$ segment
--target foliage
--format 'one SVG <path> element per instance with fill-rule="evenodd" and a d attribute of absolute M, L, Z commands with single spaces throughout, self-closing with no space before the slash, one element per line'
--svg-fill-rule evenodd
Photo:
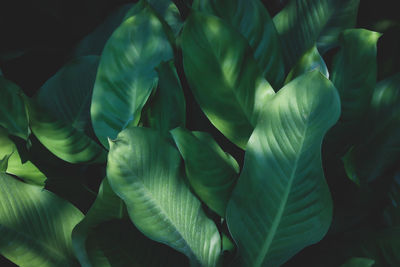
<path fill-rule="evenodd" d="M 18 266 L 255 266 L 400 266 L 399 204 L 400 200 L 398 163 L 400 159 L 399 117 L 400 105 L 400 73 L 378 80 L 377 45 L 383 34 L 355 27 L 359 0 L 291 0 L 273 17 L 260 0 L 205 0 L 183 1 L 140 0 L 136 3 L 121 4 L 95 29 L 70 48 L 63 63 L 32 96 L 5 73 L 0 71 L 0 254 Z M 28 53 L 29 47 L 20 47 L 1 54 L 0 62 L 11 61 Z M 60 10 L 48 4 L 46 13 L 61 16 Z M 98 2 L 98 6 L 107 6 L 106 0 Z"/>

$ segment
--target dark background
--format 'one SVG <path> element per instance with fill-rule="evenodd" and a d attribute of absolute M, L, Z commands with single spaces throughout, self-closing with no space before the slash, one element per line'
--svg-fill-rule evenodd
<path fill-rule="evenodd" d="M 49 77 L 55 74 L 57 70 L 69 60 L 69 54 L 79 40 L 85 36 L 104 20 L 107 15 L 120 5 L 137 1 L 119 0 L 38 0 L 34 1 L 28 0 L 1 0 L 0 5 L 0 68 L 6 78 L 16 83 L 29 95 L 33 95 Z M 380 39 L 378 45 L 378 81 L 400 71 L 400 22 L 398 10 L 395 0 L 383 0 L 379 1 L 367 0 L 361 0 L 357 22 L 357 27 L 377 31 L 385 34 Z M 289 262 L 286 266 L 311 266 L 307 258 L 314 253 L 313 247 L 300 253 Z M 262 0 L 272 16 L 276 14 L 285 4 L 286 0 Z M 187 11 L 181 0 L 175 0 L 176 3 L 185 16 Z M 15 266 L 4 258 L 0 256 L 0 266 Z M 220 138 L 213 128 L 205 129 L 211 131 L 216 138 Z M 187 106 L 193 105 L 187 102 Z"/>

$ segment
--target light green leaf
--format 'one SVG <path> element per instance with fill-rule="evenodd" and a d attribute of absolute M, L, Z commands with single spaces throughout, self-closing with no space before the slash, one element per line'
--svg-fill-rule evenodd
<path fill-rule="evenodd" d="M 71 204 L 51 193 L 36 186 L 26 184 L 15 179 L 5 174 L 0 173 L 0 253 L 19 266 L 76 266 L 77 264 L 73 254 L 71 242 L 71 233 L 73 228 L 83 217 L 82 213 Z"/>
<path fill-rule="evenodd" d="M 27 140 L 29 133 L 28 123 L 25 109 L 23 101 L 21 97 L 22 91 L 17 85 L 1 76 L 0 77 L 0 125 L 8 130 L 12 134 Z"/>
<path fill-rule="evenodd" d="M 230 26 L 217 17 L 193 11 L 187 20 L 182 33 L 182 46 L 184 70 L 196 100 L 208 118 L 218 130 L 222 132 L 227 138 L 240 147 L 244 148 L 257 120 L 259 112 L 265 103 L 265 99 L 275 93 L 269 84 L 263 77 L 252 55 L 251 49 L 244 38 Z"/>
<path fill-rule="evenodd" d="M 265 112 L 261 115 L 258 123 L 250 139 L 246 150 L 244 167 L 227 208 L 227 221 L 229 229 L 238 246 L 242 266 L 279 266 L 305 247 L 320 241 L 327 231 L 330 225 L 332 216 L 332 203 L 329 190 L 325 180 L 321 162 L 321 144 L 325 133 L 338 120 L 340 113 L 340 101 L 336 90 L 330 81 L 317 71 L 313 71 L 305 74 L 294 80 L 284 87 L 271 99 Z"/>
<path fill-rule="evenodd" d="M 123 218 L 125 206 L 123 202 L 112 190 L 106 177 L 101 184 L 97 197 L 90 209 L 82 221 L 74 227 L 72 234 L 72 243 L 75 254 L 82 266 L 93 266 L 89 259 L 87 245 L 86 241 L 91 231 L 99 224 L 110 220 Z"/>
<path fill-rule="evenodd" d="M 280 35 L 285 55 L 285 59 L 288 67 L 292 67 L 304 53 L 317 43 L 318 50 L 323 54 L 329 49 L 337 45 L 339 35 L 344 29 L 353 27 L 356 22 L 359 0 L 291 0 L 280 13 L 274 17 L 274 22 L 277 30 Z"/>
<path fill-rule="evenodd" d="M 366 122 L 370 131 L 366 132 L 366 136 L 349 150 L 343 158 L 344 164 L 347 174 L 352 181 L 370 182 L 376 179 L 385 173 L 385 171 L 395 166 L 400 156 L 400 130 L 399 126 L 400 110 L 400 75 L 399 73 L 378 83 L 373 93 L 372 99 L 369 110 L 366 117 L 368 118 Z"/>
<path fill-rule="evenodd" d="M 272 87 L 278 89 L 282 87 L 285 74 L 285 70 L 283 54 L 279 37 L 274 24 L 269 14 L 260 0 L 195 0 L 193 4 L 193 9 L 220 17 L 238 31 L 241 35 L 245 37 L 252 49 L 253 55 L 264 76 L 271 83 Z"/>
<path fill-rule="evenodd" d="M 132 4 L 127 4 L 121 6 L 117 8 L 98 26 L 90 33 L 83 38 L 77 45 L 72 54 L 72 58 L 89 55 L 101 55 L 103 49 L 107 41 L 110 37 L 114 31 L 124 20 L 125 16 L 128 11 L 132 6 Z"/>
<path fill-rule="evenodd" d="M 9 133 L 4 128 L 0 126 L 0 158 L 8 157 L 7 164 L 6 172 L 17 176 L 22 179 L 28 183 L 43 186 L 46 179 L 45 175 L 29 160 L 23 160 L 19 154 L 17 147 L 13 141 L 9 136 Z"/>
<path fill-rule="evenodd" d="M 110 141 L 110 150 L 108 159 L 107 176 L 111 186 L 116 194 L 123 199 L 127 207 L 130 218 L 140 231 L 153 240 L 166 244 L 188 256 L 193 266 L 216 266 L 220 257 L 221 241 L 218 231 L 214 223 L 203 212 L 200 201 L 193 195 L 183 180 L 181 161 L 179 153 L 172 145 L 165 141 L 159 132 L 146 128 L 129 127 L 120 133 L 115 141 Z"/>
<path fill-rule="evenodd" d="M 340 266 L 342 267 L 370 267 L 374 265 L 375 261 L 367 258 L 355 257 L 350 259 L 344 264 Z"/>
<path fill-rule="evenodd" d="M 285 84 L 289 83 L 291 81 L 301 75 L 307 72 L 315 70 L 315 69 L 321 72 L 325 77 L 329 78 L 329 73 L 326 65 L 323 59 L 319 53 L 317 48 L 318 47 L 314 46 L 313 47 L 304 53 L 303 55 L 295 65 L 288 75 L 285 80 Z"/>
<path fill-rule="evenodd" d="M 56 156 L 68 162 L 73 163 L 85 162 L 89 163 L 106 162 L 106 151 L 84 132 L 90 133 L 90 123 L 89 108 L 94 80 L 95 78 L 98 61 L 98 57 L 94 56 L 89 56 L 73 60 L 66 65 L 44 84 L 35 98 L 32 99 L 24 98 L 28 109 L 30 126 L 33 132 L 40 142 Z M 82 76 L 82 73 L 87 74 Z"/>
<path fill-rule="evenodd" d="M 158 86 L 154 93 L 150 98 L 142 112 L 141 121 L 144 126 L 156 129 L 165 134 L 169 135 L 169 130 L 173 129 L 179 126 L 185 126 L 186 112 L 186 106 L 183 91 L 173 61 L 163 62 L 156 68 L 159 79 Z"/>
<path fill-rule="evenodd" d="M 182 128 L 176 128 L 170 132 L 185 162 L 186 174 L 189 181 L 194 191 L 205 204 L 211 209 L 217 213 L 222 217 L 225 217 L 226 207 L 239 172 L 239 166 L 232 156 L 222 150 L 212 137 L 212 136 L 204 132 L 190 132 Z"/>
<path fill-rule="evenodd" d="M 144 0 L 137 4 L 143 6 L 142 10 L 122 23 L 113 34 L 107 43 L 102 54 L 94 88 L 91 109 L 91 115 L 93 127 L 98 138 L 105 147 L 108 147 L 107 138 L 116 138 L 117 134 L 132 121 L 135 125 L 139 122 L 141 111 L 152 91 L 157 86 L 158 76 L 155 68 L 163 61 L 167 61 L 173 58 L 173 50 L 168 37 L 172 35 L 159 19 L 152 8 Z"/>

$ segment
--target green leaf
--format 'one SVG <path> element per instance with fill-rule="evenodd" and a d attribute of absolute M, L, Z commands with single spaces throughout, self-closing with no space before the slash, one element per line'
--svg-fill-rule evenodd
<path fill-rule="evenodd" d="M 193 195 L 185 183 L 181 167 L 181 159 L 178 151 L 164 139 L 159 132 L 146 128 L 129 127 L 120 133 L 115 141 L 110 141 L 110 149 L 107 170 L 107 176 L 111 186 L 116 194 L 123 199 L 127 207 L 130 218 L 140 231 L 153 240 L 166 244 L 188 256 L 192 265 L 211 266 L 216 266 L 220 257 L 221 241 L 218 231 L 214 223 L 203 212 L 200 201 Z"/>
<path fill-rule="evenodd" d="M 201 132 L 190 132 L 182 128 L 175 128 L 171 133 L 178 148 L 185 162 L 186 174 L 190 184 L 194 191 L 205 204 L 211 209 L 217 213 L 222 217 L 225 217 L 226 207 L 239 172 L 239 166 L 232 156 L 222 150 L 209 133 Z"/>
<path fill-rule="evenodd" d="M 184 69 L 190 86 L 198 103 L 208 118 L 218 130 L 222 132 L 227 138 L 240 147 L 244 148 L 257 120 L 258 114 L 263 107 L 266 98 L 270 97 L 274 92 L 270 85 L 263 77 L 252 55 L 251 49 L 244 38 L 230 26 L 220 19 L 216 17 L 198 12 L 192 12 L 185 24 L 182 35 L 182 48 Z"/>
<path fill-rule="evenodd" d="M 350 122 L 354 123 L 361 120 L 365 115 L 370 103 L 372 94 L 376 84 L 377 70 L 377 64 L 376 60 L 377 50 L 377 42 L 381 34 L 363 29 L 352 29 L 343 31 L 340 36 L 340 41 L 341 49 L 335 57 L 332 69 L 332 81 L 337 89 L 341 98 L 342 109 L 341 118 L 342 123 Z"/>
<path fill-rule="evenodd" d="M 73 60 L 66 65 L 44 84 L 35 98 L 32 99 L 24 98 L 28 109 L 30 126 L 33 132 L 40 142 L 56 156 L 70 163 L 101 163 L 106 161 L 106 151 L 84 132 L 90 133 L 90 119 L 89 108 L 91 97 L 98 61 L 98 57 L 94 56 L 89 56 Z M 87 74 L 82 77 L 82 73 Z"/>
<path fill-rule="evenodd" d="M 188 259 L 182 254 L 163 244 L 150 240 L 137 229 L 128 218 L 124 220 L 113 220 L 101 223 L 90 234 L 86 243 L 89 250 L 89 256 L 93 266 L 100 267 L 115 267 L 119 266 L 144 267 L 177 267 L 175 266 L 184 267 L 189 266 Z"/>
<path fill-rule="evenodd" d="M 342 267 L 370 267 L 374 265 L 375 261 L 371 259 L 358 257 L 355 257 L 350 259 L 344 264 L 340 266 Z"/>
<path fill-rule="evenodd" d="M 4 158 L 7 157 L 7 165 L 5 169 L 7 173 L 15 175 L 27 182 L 33 184 L 43 186 L 46 179 L 46 177 L 31 161 L 27 160 L 23 161 L 20 155 L 17 147 L 13 141 L 9 136 L 9 132 L 0 126 L 0 158 Z"/>
<path fill-rule="evenodd" d="M 142 10 L 122 23 L 107 42 L 102 54 L 92 97 L 91 112 L 92 123 L 96 134 L 102 144 L 108 148 L 107 138 L 116 138 L 117 134 L 131 121 L 137 125 L 142 109 L 153 89 L 157 86 L 158 76 L 155 68 L 163 61 L 167 61 L 173 58 L 173 50 L 169 41 L 170 31 L 159 19 L 153 10 L 144 0 L 137 4 L 143 6 Z"/>
<path fill-rule="evenodd" d="M 369 110 L 366 117 L 368 118 L 366 124 L 371 129 L 364 138 L 350 149 L 343 158 L 345 168 L 348 176 L 354 181 L 370 182 L 376 179 L 382 175 L 388 170 L 396 165 L 400 156 L 400 128 L 398 127 L 400 115 L 400 73 L 399 73 L 378 83 L 373 93 L 372 99 Z"/>
<path fill-rule="evenodd" d="M 99 192 L 95 201 L 82 221 L 74 227 L 72 234 L 72 241 L 74 252 L 82 266 L 92 266 L 88 256 L 87 244 L 86 242 L 89 234 L 99 224 L 106 221 L 123 218 L 125 206 L 123 202 L 112 190 L 106 178 L 105 178 L 100 186 Z"/>
<path fill-rule="evenodd" d="M 10 156 L 11 158 L 12 153 L 10 154 L 8 154 L 4 155 L 2 159 L 0 159 L 0 172 L 1 172 L 5 173 L 8 167 L 8 163 Z"/>
<path fill-rule="evenodd" d="M 340 101 L 336 89 L 324 76 L 317 71 L 313 71 L 305 74 L 291 82 L 283 88 L 270 100 L 268 107 L 262 115 L 250 139 L 246 150 L 244 167 L 227 208 L 227 221 L 229 229 L 238 246 L 242 266 L 279 266 L 305 247 L 320 241 L 327 231 L 330 225 L 332 216 L 332 203 L 329 190 L 325 180 L 321 162 L 321 144 L 325 133 L 338 120 L 340 113 Z"/>
<path fill-rule="evenodd" d="M 182 28 L 183 24 L 183 21 L 180 15 L 180 13 L 177 7 L 172 0 L 147 0 L 147 1 L 154 9 L 167 23 L 171 28 L 175 36 L 177 36 Z"/>
<path fill-rule="evenodd" d="M 307 72 L 315 70 L 315 69 L 321 72 L 325 77 L 329 78 L 329 73 L 326 65 L 323 59 L 319 53 L 317 48 L 318 47 L 314 46 L 312 48 L 305 52 L 295 65 L 288 75 L 285 80 L 285 85 L 299 76 Z"/>
<path fill-rule="evenodd" d="M 77 45 L 74 50 L 72 54 L 72 58 L 76 58 L 81 56 L 92 55 L 101 55 L 103 49 L 107 41 L 110 37 L 114 31 L 124 20 L 126 14 L 130 8 L 134 5 L 130 4 L 126 4 L 121 6 L 117 8 L 98 26 L 90 33 L 83 38 Z"/>
<path fill-rule="evenodd" d="M 385 209 L 384 213 L 384 217 L 385 223 L 389 226 L 400 226 L 400 174 L 398 171 L 394 176 L 393 182 L 388 193 L 388 195 L 390 202 L 389 206 Z"/>
<path fill-rule="evenodd" d="M 73 255 L 71 240 L 71 233 L 73 228 L 83 217 L 82 213 L 72 205 L 48 191 L 44 190 L 39 187 L 26 184 L 15 179 L 7 175 L 0 173 L 0 253 L 19 266 L 76 266 L 76 262 Z"/>
<path fill-rule="evenodd" d="M 304 53 L 317 43 L 318 50 L 323 54 L 329 49 L 337 45 L 339 35 L 344 29 L 353 27 L 356 22 L 359 0 L 291 0 L 280 13 L 274 17 L 274 22 L 277 30 L 280 35 L 287 65 L 287 67 L 291 67 Z"/>
<path fill-rule="evenodd" d="M 29 131 L 27 118 L 24 104 L 20 94 L 24 94 L 17 85 L 1 76 L 0 77 L 0 125 L 8 130 L 12 134 L 27 140 L 30 132 Z"/>
<path fill-rule="evenodd" d="M 159 79 L 158 86 L 154 93 L 150 98 L 143 110 L 141 117 L 141 122 L 143 122 L 144 126 L 156 129 L 165 134 L 169 135 L 169 130 L 173 129 L 179 126 L 185 126 L 186 112 L 186 106 L 183 92 L 173 61 L 163 62 L 156 68 Z"/>
<path fill-rule="evenodd" d="M 272 87 L 278 89 L 282 87 L 285 74 L 285 70 L 283 54 L 279 37 L 274 24 L 270 16 L 262 3 L 258 0 L 195 0 L 193 4 L 193 9 L 220 17 L 238 31 L 241 35 L 245 37 L 252 49 L 253 55 L 264 76 L 271 83 Z"/>

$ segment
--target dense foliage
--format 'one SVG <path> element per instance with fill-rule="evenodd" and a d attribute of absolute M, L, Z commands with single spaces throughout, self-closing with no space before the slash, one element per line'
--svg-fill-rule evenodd
<path fill-rule="evenodd" d="M 0 254 L 18 266 L 243 266 L 400 266 L 400 124 L 400 73 L 395 73 L 396 61 L 377 61 L 377 45 L 383 33 L 355 26 L 360 0 L 299 0 L 262 2 L 258 0 L 197 0 L 191 1 L 141 0 L 137 2 L 118 6 L 97 27 L 69 49 L 63 65 L 48 78 L 34 94 L 14 77 L 11 65 L 35 48 L 25 47 L 1 51 L 0 58 L 4 72 L 0 72 Z M 55 17 L 60 17 L 61 11 L 46 5 Z M 265 6 L 276 11 L 272 16 Z"/>

